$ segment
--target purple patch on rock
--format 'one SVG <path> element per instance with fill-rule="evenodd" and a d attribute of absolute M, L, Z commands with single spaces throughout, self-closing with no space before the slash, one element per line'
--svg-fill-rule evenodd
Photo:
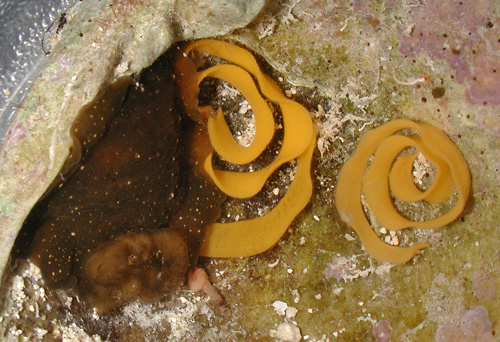
<path fill-rule="evenodd" d="M 323 273 L 326 279 L 334 278 L 338 280 L 344 279 L 345 280 L 349 273 L 352 268 L 352 264 L 350 260 L 346 258 L 341 257 L 337 257 L 330 263 L 328 263 L 323 271 Z"/>
<path fill-rule="evenodd" d="M 377 342 L 389 342 L 391 339 L 392 329 L 389 322 L 386 320 L 382 320 L 374 324 L 374 325 L 372 329 Z"/>
<path fill-rule="evenodd" d="M 489 319 L 488 310 L 483 306 L 473 306 L 462 316 L 461 320 L 454 325 L 444 326 L 439 327 L 436 334 L 436 342 L 454 342 L 458 341 L 463 342 L 494 342 L 494 336 L 492 332 L 492 324 Z"/>
<path fill-rule="evenodd" d="M 463 315 L 460 324 L 460 328 L 469 339 L 469 340 L 479 342 L 488 342 L 493 341 L 492 324 L 489 319 L 488 310 L 483 306 L 474 306 Z"/>
<path fill-rule="evenodd" d="M 400 52 L 407 56 L 414 56 L 424 50 L 433 58 L 445 60 L 455 71 L 454 77 L 458 82 L 468 84 L 469 88 L 466 92 L 466 99 L 473 104 L 481 104 L 486 103 L 496 105 L 500 104 L 500 43 L 497 39 L 500 35 L 500 21 L 497 15 L 491 15 L 495 12 L 494 3 L 486 0 L 470 1 L 460 1 L 445 0 L 441 1 L 428 1 L 421 5 L 410 9 L 410 24 L 405 28 L 400 30 L 401 38 Z"/>
<path fill-rule="evenodd" d="M 10 148 L 14 147 L 20 144 L 22 140 L 26 139 L 27 133 L 27 129 L 21 122 L 17 121 L 13 122 L 9 128 L 8 132 L 6 134 L 4 142 L 4 151 L 6 151 Z"/>
<path fill-rule="evenodd" d="M 366 10 L 367 4 L 365 0 L 354 0 L 353 3 L 353 9 L 357 11 L 362 11 Z"/>

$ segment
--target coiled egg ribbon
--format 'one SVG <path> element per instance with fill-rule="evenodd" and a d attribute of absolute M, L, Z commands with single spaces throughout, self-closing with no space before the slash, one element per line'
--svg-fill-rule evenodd
<path fill-rule="evenodd" d="M 219 189 L 231 197 L 240 198 L 252 197 L 259 192 L 270 175 L 282 165 L 294 159 L 298 159 L 298 165 L 295 177 L 285 195 L 275 207 L 267 214 L 253 219 L 227 223 L 216 223 L 210 226 L 200 255 L 210 257 L 243 257 L 261 253 L 273 246 L 285 232 L 294 218 L 308 203 L 312 194 L 312 182 L 310 173 L 312 156 L 315 148 L 316 137 L 310 114 L 302 105 L 286 97 L 276 82 L 262 72 L 254 56 L 248 51 L 235 45 L 219 40 L 204 39 L 190 43 L 182 50 L 185 59 L 191 51 L 207 53 L 225 60 L 231 64 L 219 64 L 197 72 L 197 81 L 198 85 L 207 77 L 217 78 L 228 82 L 242 93 L 252 107 L 255 117 L 255 136 L 249 146 L 242 146 L 234 139 L 220 109 L 216 111 L 210 107 L 199 107 L 198 110 L 204 115 L 209 114 L 207 125 L 210 140 L 215 152 L 227 162 L 240 165 L 253 161 L 265 150 L 274 135 L 275 127 L 272 111 L 263 96 L 279 105 L 282 113 L 284 134 L 281 147 L 275 159 L 263 168 L 252 172 L 238 172 L 213 168 L 212 153 L 207 157 L 203 165 L 206 172 Z M 192 108 L 198 91 L 184 90 L 192 103 L 187 106 Z"/>

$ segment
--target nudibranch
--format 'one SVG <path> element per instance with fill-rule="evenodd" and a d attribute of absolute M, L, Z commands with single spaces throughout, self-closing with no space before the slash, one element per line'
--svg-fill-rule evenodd
<path fill-rule="evenodd" d="M 30 252 L 30 258 L 41 270 L 47 284 L 54 288 L 74 287 L 77 293 L 100 312 L 105 312 L 135 299 L 151 302 L 184 283 L 189 272 L 196 264 L 198 256 L 221 257 L 241 257 L 261 253 L 273 246 L 284 233 L 293 219 L 308 203 L 312 193 L 311 164 L 316 139 L 310 114 L 303 106 L 285 96 L 276 82 L 262 72 L 254 56 L 243 48 L 218 40 L 200 40 L 186 45 L 172 62 L 166 57 L 161 58 L 141 74 L 136 86 L 132 79 L 123 79 L 103 90 L 95 100 L 83 108 L 71 131 L 75 142 L 70 157 L 62 171 L 65 181 L 59 185 L 39 203 L 26 222 L 24 232 L 29 232 L 30 227 L 37 227 Z M 247 98 L 253 109 L 256 123 L 255 136 L 249 146 L 243 146 L 235 141 L 221 110 L 198 106 L 199 84 L 208 77 L 223 80 L 233 85 Z M 296 175 L 282 200 L 266 215 L 251 220 L 228 223 L 214 223 L 220 214 L 220 207 L 226 196 L 241 198 L 251 197 L 259 192 L 270 175 L 289 160 L 298 160 Z M 215 153 L 226 163 L 241 165 L 251 162 L 263 154 L 275 134 L 275 118 L 268 101 L 276 103 L 281 109 L 283 129 L 281 147 L 275 158 L 267 165 L 254 172 L 240 172 L 218 169 L 212 165 Z M 196 71 L 191 60 L 192 53 L 213 54 L 227 63 Z M 175 93 L 182 104 L 176 104 Z"/>
<path fill-rule="evenodd" d="M 471 184 L 471 178 L 467 163 L 458 148 L 442 130 L 428 124 L 401 119 L 389 122 L 364 134 L 352 158 L 345 163 L 339 174 L 336 191 L 336 205 L 341 218 L 357 232 L 367 252 L 375 258 L 392 263 L 404 263 L 411 259 L 417 251 L 429 245 L 422 243 L 407 247 L 397 247 L 383 243 L 373 230 L 365 214 L 360 196 L 365 195 L 367 205 L 380 225 L 390 230 L 399 230 L 412 227 L 419 228 L 435 228 L 446 225 L 456 219 L 462 212 L 468 200 Z M 439 205 L 452 198 L 457 192 L 457 198 L 452 208 L 441 216 L 425 221 L 413 221 L 400 214 L 394 206 L 391 195 L 405 202 L 414 202 L 425 201 Z M 414 183 L 412 169 L 415 161 L 420 153 L 433 165 L 435 172 L 432 184 L 427 189 L 421 189 Z M 418 134 L 405 135 L 397 133 L 403 130 L 411 130 Z M 408 154 L 401 153 L 411 147 L 416 150 Z"/>
<path fill-rule="evenodd" d="M 122 80 L 106 89 L 91 103 L 82 109 L 71 131 L 76 142 L 66 169 L 68 179 L 40 202 L 28 219 L 23 232 L 29 232 L 30 226 L 37 228 L 30 252 L 30 258 L 40 268 L 48 286 L 54 288 L 75 287 L 76 292 L 100 312 L 104 312 L 136 298 L 149 302 L 157 299 L 166 292 L 183 284 L 190 268 L 196 264 L 207 226 L 219 217 L 221 204 L 226 197 L 196 166 L 212 151 L 204 126 L 182 119 L 175 98 L 175 83 L 170 61 L 165 56 L 141 74 L 140 86 L 131 85 L 132 80 Z M 80 152 L 83 156 L 82 161 L 75 167 Z M 105 125 L 105 118 L 113 116 Z"/>

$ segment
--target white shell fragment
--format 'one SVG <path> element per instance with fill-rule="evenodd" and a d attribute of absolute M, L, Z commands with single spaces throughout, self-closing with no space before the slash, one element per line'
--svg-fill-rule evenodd
<path fill-rule="evenodd" d="M 272 306 L 273 306 L 276 313 L 281 316 L 281 315 L 285 315 L 286 310 L 288 306 L 287 303 L 278 300 L 278 301 L 273 302 Z"/>
<path fill-rule="evenodd" d="M 296 326 L 288 322 L 284 322 L 279 325 L 276 331 L 272 335 L 277 338 L 283 340 L 281 341 L 294 342 L 298 342 L 302 340 L 302 336 L 299 327 Z"/>

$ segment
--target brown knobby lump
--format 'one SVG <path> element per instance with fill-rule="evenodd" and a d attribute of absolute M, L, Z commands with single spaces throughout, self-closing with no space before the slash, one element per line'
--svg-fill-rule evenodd
<path fill-rule="evenodd" d="M 177 233 L 167 229 L 160 229 L 147 233 L 140 233 L 128 232 L 113 240 L 105 242 L 93 250 L 86 259 L 84 263 L 85 277 L 81 280 L 88 283 L 81 287 L 80 294 L 84 295 L 98 312 L 104 312 L 122 303 L 131 301 L 139 298 L 144 302 L 153 302 L 169 291 L 177 288 L 185 282 L 185 271 L 189 265 L 188 248 L 183 238 Z"/>

